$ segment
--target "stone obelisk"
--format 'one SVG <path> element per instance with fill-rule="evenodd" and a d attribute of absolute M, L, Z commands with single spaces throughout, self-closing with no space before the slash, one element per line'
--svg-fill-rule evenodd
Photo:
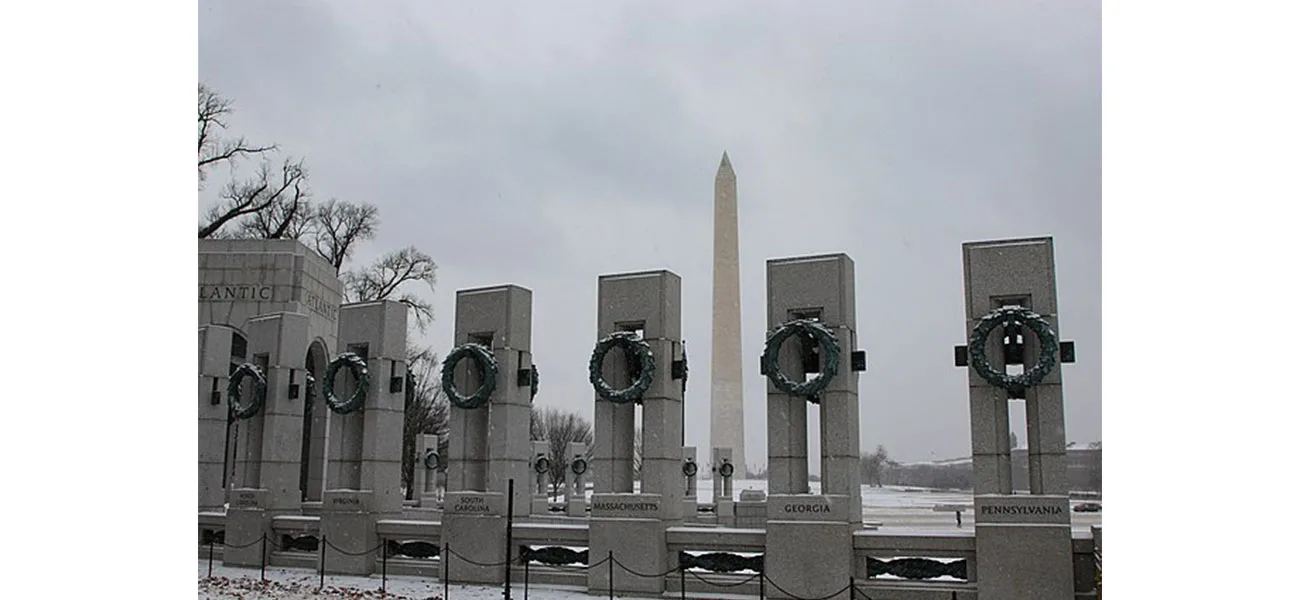
<path fill-rule="evenodd" d="M 736 177 L 728 156 L 724 151 L 715 179 L 714 226 L 712 342 L 710 401 L 710 446 L 732 448 L 733 462 L 737 463 L 736 477 L 745 477 L 746 458 L 744 436 L 743 393 L 738 240 L 738 222 Z"/>

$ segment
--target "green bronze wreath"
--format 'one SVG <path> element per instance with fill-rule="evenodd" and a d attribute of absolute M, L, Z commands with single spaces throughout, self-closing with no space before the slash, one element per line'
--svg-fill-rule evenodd
<path fill-rule="evenodd" d="M 694 460 L 688 459 L 683 464 L 682 470 L 684 475 L 688 477 L 694 477 L 698 472 L 698 465 Z"/>
<path fill-rule="evenodd" d="M 840 360 L 840 346 L 835 334 L 818 321 L 807 319 L 801 319 L 788 322 L 777 328 L 767 339 L 761 361 L 762 372 L 780 391 L 793 395 L 807 398 L 814 403 L 818 402 L 818 396 L 830 383 L 837 374 Z M 795 334 L 809 335 L 817 341 L 825 356 L 824 366 L 821 373 L 810 381 L 797 383 L 788 378 L 780 370 L 778 362 L 781 347 L 785 341 Z"/>
<path fill-rule="evenodd" d="M 571 469 L 574 474 L 580 476 L 586 472 L 588 468 L 588 465 L 586 460 L 582 458 L 575 458 L 571 463 Z"/>
<path fill-rule="evenodd" d="M 366 362 L 357 354 L 350 352 L 346 352 L 339 355 L 329 363 L 325 371 L 324 380 L 321 392 L 327 406 L 333 411 L 339 414 L 350 414 L 362 408 L 367 396 L 370 379 Z M 345 366 L 350 370 L 357 382 L 357 386 L 353 393 L 345 401 L 341 401 L 335 394 L 335 385 L 338 371 Z"/>
<path fill-rule="evenodd" d="M 439 467 L 440 458 L 436 451 L 428 450 L 425 454 L 423 460 L 424 467 L 428 470 L 437 470 Z"/>
<path fill-rule="evenodd" d="M 734 473 L 734 467 L 732 463 L 728 462 L 723 462 L 719 469 L 719 472 L 722 477 L 727 478 L 731 477 Z"/>
<path fill-rule="evenodd" d="M 979 376 L 992 385 L 1010 391 L 1022 391 L 1037 384 L 1050 373 L 1056 365 L 1058 346 L 1056 335 L 1043 317 L 1023 307 L 1017 306 L 1007 306 L 995 310 L 982 318 L 971 334 L 969 346 L 970 364 Z M 1039 346 L 1039 355 L 1036 364 L 1021 375 L 1012 375 L 994 370 L 989 363 L 986 351 L 986 342 L 994 329 L 1017 323 L 1023 324 L 1035 333 Z"/>
<path fill-rule="evenodd" d="M 634 332 L 616 332 L 600 340 L 595 347 L 589 365 L 589 379 L 599 397 L 614 403 L 639 402 L 653 381 L 655 368 L 655 360 L 649 345 Z M 639 378 L 628 387 L 620 390 L 614 390 L 604 379 L 601 372 L 603 361 L 609 350 L 617 345 L 639 361 L 640 369 Z"/>
<path fill-rule="evenodd" d="M 490 350 L 483 345 L 472 343 L 467 343 L 453 349 L 444 361 L 442 369 L 442 386 L 452 405 L 464 409 L 475 409 L 485 405 L 494 391 L 497 383 L 498 365 Z M 482 382 L 476 391 L 469 396 L 461 395 L 454 382 L 454 373 L 456 365 L 465 358 L 472 358 L 482 376 Z"/>
<path fill-rule="evenodd" d="M 230 377 L 227 392 L 231 414 L 235 421 L 250 418 L 256 415 L 264 404 L 267 391 L 267 382 L 265 376 L 257 366 L 251 363 L 244 363 L 239 365 Z M 253 376 L 254 386 L 252 397 L 247 405 L 241 405 L 241 396 L 240 385 L 245 376 Z"/>
<path fill-rule="evenodd" d="M 685 345 L 685 340 L 683 340 L 682 345 L 682 392 L 685 393 L 686 389 L 689 370 L 687 355 Z"/>
<path fill-rule="evenodd" d="M 538 456 L 534 463 L 534 469 L 536 473 L 540 475 L 548 473 L 550 470 L 550 459 L 544 456 Z"/>

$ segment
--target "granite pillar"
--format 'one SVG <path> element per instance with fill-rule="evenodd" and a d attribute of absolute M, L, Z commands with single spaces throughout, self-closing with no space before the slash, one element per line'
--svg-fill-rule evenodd
<path fill-rule="evenodd" d="M 566 452 L 566 466 L 565 493 L 566 515 L 572 517 L 586 517 L 587 504 L 586 499 L 587 466 L 588 462 L 586 444 L 575 442 L 569 442 Z"/>
<path fill-rule="evenodd" d="M 842 588 L 853 572 L 852 532 L 862 526 L 859 443 L 858 374 L 852 367 L 851 358 L 857 344 L 854 263 L 846 254 L 832 254 L 769 260 L 767 264 L 768 324 L 769 335 L 791 320 L 813 319 L 836 336 L 840 353 L 839 368 L 817 399 L 820 405 L 820 494 L 809 494 L 806 423 L 808 399 L 783 392 L 768 379 L 769 492 L 766 515 L 767 574 L 778 586 L 800 597 L 825 597 Z M 776 361 L 783 374 L 794 381 L 804 381 L 812 367 L 799 358 L 813 342 L 796 336 L 786 340 Z M 825 377 L 825 351 L 816 347 L 817 377 Z M 771 597 L 787 597 L 779 590 L 772 590 Z M 754 510 L 753 501 L 747 499 L 747 513 Z M 837 598 L 849 599 L 848 591 Z"/>
<path fill-rule="evenodd" d="M 987 382 L 972 368 L 968 369 L 975 496 L 975 530 L 979 599 L 1027 600 L 1032 599 L 1065 600 L 1074 597 L 1069 498 L 1066 477 L 1064 422 L 1059 364 L 1038 385 L 1025 390 L 1030 494 L 1012 494 L 1008 392 Z M 963 243 L 967 341 L 981 318 L 999 308 L 1016 304 L 1041 315 L 1053 331 L 1057 331 L 1056 290 L 1052 239 L 1047 237 Z M 994 330 L 985 348 L 990 367 L 995 371 L 1006 371 L 1003 349 L 1004 330 Z M 1024 369 L 1030 368 L 1038 359 L 1040 349 L 1033 332 L 1021 327 Z"/>
<path fill-rule="evenodd" d="M 301 464 L 303 399 L 289 397 L 290 382 L 305 376 L 304 362 L 309 340 L 307 315 L 294 313 L 276 313 L 250 319 L 248 323 L 248 345 L 250 356 L 266 378 L 266 395 L 262 407 L 255 415 L 240 421 L 237 439 L 237 485 L 231 491 L 231 505 L 227 513 L 227 539 L 231 546 L 223 556 L 224 564 L 238 566 L 260 566 L 262 546 L 235 548 L 265 534 L 272 540 L 271 519 L 279 515 L 298 514 L 301 510 Z M 241 402 L 248 403 L 253 395 L 252 377 L 245 377 Z"/>
<path fill-rule="evenodd" d="M 494 563 L 506 560 L 512 551 L 505 544 L 506 513 L 510 503 L 506 497 L 511 479 L 514 483 L 513 509 L 516 520 L 531 513 L 536 476 L 532 468 L 533 447 L 529 439 L 532 399 L 527 377 L 521 375 L 532 368 L 531 343 L 531 291 L 514 284 L 457 291 L 454 338 L 457 346 L 472 343 L 488 348 L 499 367 L 495 389 L 484 406 L 468 409 L 451 405 L 447 492 L 444 500 L 443 539 L 450 546 L 449 577 L 454 583 L 499 584 L 504 581 L 505 568 L 478 567 L 470 562 Z M 460 394 L 471 395 L 482 383 L 481 374 L 469 358 L 456 365 L 454 380 Z"/>
<path fill-rule="evenodd" d="M 199 416 L 198 443 L 198 508 L 200 512 L 213 511 L 222 512 L 226 503 L 225 478 L 227 442 L 226 438 L 229 408 L 226 390 L 232 362 L 231 347 L 233 329 L 219 325 L 206 325 L 199 328 L 198 412 Z"/>
<path fill-rule="evenodd" d="M 682 384 L 673 377 L 672 363 L 682 359 L 681 326 L 681 281 L 678 275 L 665 270 L 601 276 L 598 282 L 597 339 L 622 331 L 639 331 L 655 359 L 655 374 L 639 405 L 642 412 L 642 446 L 641 491 L 633 494 L 632 449 L 636 403 L 613 403 L 596 395 L 593 463 L 597 477 L 589 526 L 590 536 L 589 549 L 593 562 L 613 551 L 615 558 L 628 568 L 643 573 L 662 573 L 675 564 L 675 558 L 667 555 L 666 528 L 681 523 L 684 482 L 681 471 L 682 451 Z M 619 593 L 663 593 L 664 578 L 642 578 L 616 567 L 612 583 L 605 569 L 593 569 L 588 572 L 588 591 L 594 593 L 612 588 Z M 616 390 L 633 384 L 623 352 L 615 348 L 607 354 L 602 365 L 602 377 Z"/>
<path fill-rule="evenodd" d="M 401 517 L 404 499 L 401 493 L 401 449 L 405 403 L 407 307 L 395 300 L 343 305 L 340 311 L 339 345 L 344 351 L 356 354 L 365 361 L 370 382 L 362 409 L 346 413 L 335 412 L 330 417 L 330 475 L 321 506 L 321 532 L 327 541 L 328 563 L 331 572 L 366 575 L 373 572 L 380 553 L 370 551 L 378 546 L 376 523 L 380 519 Z M 341 367 L 333 393 L 345 401 L 357 387 L 347 367 Z"/>

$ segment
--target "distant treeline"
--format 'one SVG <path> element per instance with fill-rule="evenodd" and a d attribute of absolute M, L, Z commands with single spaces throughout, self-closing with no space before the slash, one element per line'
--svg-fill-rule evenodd
<path fill-rule="evenodd" d="M 862 484 L 877 486 L 897 486 L 968 490 L 973 488 L 973 470 L 970 460 L 941 463 L 925 463 L 901 464 L 888 458 L 888 453 L 881 445 L 874 452 L 864 453 L 861 458 Z M 1067 459 L 1067 477 L 1070 491 L 1101 493 L 1102 489 L 1101 447 L 1099 443 L 1094 443 L 1085 448 L 1068 447 L 1066 451 Z M 1020 448 L 1012 451 L 1012 489 L 1027 491 L 1029 487 L 1027 450 Z"/>

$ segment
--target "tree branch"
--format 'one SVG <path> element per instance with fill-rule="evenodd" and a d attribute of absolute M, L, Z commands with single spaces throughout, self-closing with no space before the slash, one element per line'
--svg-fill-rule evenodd
<path fill-rule="evenodd" d="M 227 130 L 227 124 L 223 117 L 233 113 L 233 103 L 201 83 L 198 86 L 197 117 L 198 132 L 197 143 L 197 166 L 200 183 L 205 180 L 209 168 L 221 163 L 232 163 L 236 158 L 264 154 L 276 150 L 276 145 L 254 146 L 249 144 L 243 136 L 232 140 L 223 140 L 217 132 Z"/>
<path fill-rule="evenodd" d="M 200 239 L 212 237 L 224 226 L 234 220 L 245 215 L 266 211 L 282 199 L 292 189 L 296 195 L 305 194 L 307 173 L 302 161 L 293 162 L 286 158 L 281 169 L 280 182 L 272 183 L 269 166 L 265 161 L 261 166 L 257 175 L 243 182 L 231 181 L 221 195 L 223 201 L 209 211 L 207 223 L 200 227 L 198 235 Z"/>

